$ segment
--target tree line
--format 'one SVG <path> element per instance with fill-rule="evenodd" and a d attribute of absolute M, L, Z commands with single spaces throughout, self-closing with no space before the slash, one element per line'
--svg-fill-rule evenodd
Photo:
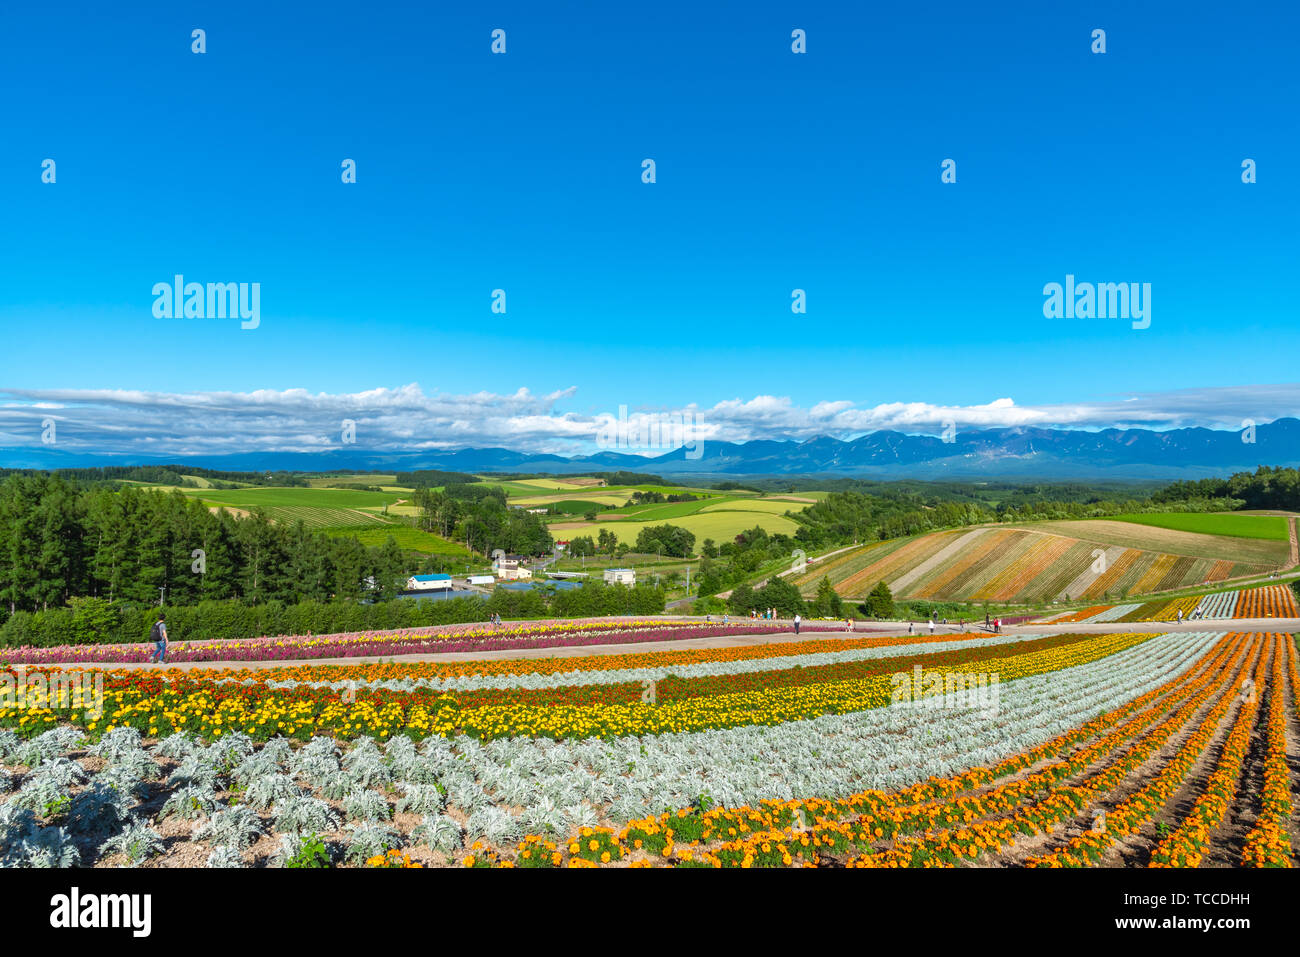
<path fill-rule="evenodd" d="M 460 483 L 449 483 L 441 489 L 420 487 L 413 494 L 413 503 L 418 509 L 417 526 L 451 540 L 465 543 L 466 548 L 486 555 L 498 549 L 511 553 L 536 556 L 550 553 L 554 547 L 554 540 L 541 518 L 522 509 L 508 506 L 505 493 L 500 487 Z"/>
<path fill-rule="evenodd" d="M 119 490 L 100 485 L 84 487 L 47 474 L 10 476 L 0 484 L 0 616 L 63 605 L 75 597 L 95 597 L 133 605 L 176 605 L 232 599 L 252 605 L 273 601 L 288 603 L 392 597 L 405 585 L 406 557 L 391 536 L 383 546 L 368 547 L 351 537 L 335 537 L 298 524 L 274 524 L 258 513 L 240 517 L 222 509 L 215 513 L 198 501 L 175 491 L 169 493 L 125 487 Z"/>

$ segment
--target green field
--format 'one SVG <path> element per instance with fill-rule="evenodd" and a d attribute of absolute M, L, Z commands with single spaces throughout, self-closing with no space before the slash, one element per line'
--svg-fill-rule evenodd
<path fill-rule="evenodd" d="M 736 509 L 738 510 L 700 512 L 673 519 L 668 523 L 686 529 L 695 534 L 697 549 L 707 537 L 717 542 L 730 541 L 737 535 L 759 524 L 768 532 L 792 535 L 799 527 L 789 518 Z M 663 524 L 663 521 L 646 521 L 623 520 L 613 521 L 552 524 L 551 531 L 556 538 L 569 539 L 584 535 L 596 535 L 602 529 L 607 529 L 615 534 L 621 542 L 632 546 L 642 528 Z"/>
<path fill-rule="evenodd" d="M 694 532 L 699 546 L 707 538 L 724 542 L 757 525 L 772 533 L 793 534 L 798 526 L 783 513 L 803 509 L 810 503 L 793 499 L 820 497 L 815 493 L 762 496 L 750 491 L 720 491 L 672 485 L 602 486 L 554 479 L 495 480 L 485 476 L 481 484 L 503 488 L 510 504 L 525 507 L 554 507 L 560 514 L 551 519 L 551 532 L 556 538 L 567 539 L 609 528 L 624 543 L 632 545 L 642 527 L 671 523 Z M 258 509 L 275 523 L 303 522 L 306 526 L 342 535 L 355 535 L 368 545 L 381 545 L 390 533 L 403 548 L 441 555 L 465 554 L 464 548 L 395 520 L 416 515 L 412 490 L 391 485 L 396 475 L 375 473 L 311 477 L 311 487 L 249 487 L 227 490 L 207 488 L 181 490 L 211 508 L 224 507 L 248 514 Z M 629 505 L 634 491 L 668 494 L 690 493 L 699 497 L 694 501 Z M 383 491 L 329 488 L 333 484 L 357 484 L 381 487 Z M 593 509 L 600 516 L 596 522 L 585 522 L 581 517 Z"/>
<path fill-rule="evenodd" d="M 393 473 L 345 474 L 312 477 L 307 480 L 311 488 L 320 488 L 331 485 L 348 484 L 355 484 L 371 486 L 392 486 L 396 477 Z"/>
<path fill-rule="evenodd" d="M 1289 534 L 1286 519 L 1280 516 L 1246 515 L 1227 513 L 1158 513 L 1154 514 L 1135 514 L 1114 516 L 1114 520 L 1193 533 L 1282 541 L 1289 541 Z"/>
<path fill-rule="evenodd" d="M 630 493 L 610 493 L 603 489 L 578 497 L 572 491 L 548 495 L 527 495 L 508 498 L 509 504 L 527 507 L 538 507 L 550 505 L 559 502 L 581 502 L 593 507 L 601 508 L 618 507 L 630 499 Z"/>
<path fill-rule="evenodd" d="M 384 508 L 410 496 L 404 492 L 370 492 L 354 490 L 321 488 L 269 487 L 229 490 L 182 490 L 211 508 L 224 507 L 250 513 L 258 509 L 273 522 L 291 524 L 301 520 L 307 527 L 320 529 L 405 528 L 401 525 L 391 525 L 383 513 Z M 406 506 L 396 506 L 393 514 L 406 511 Z"/>
<path fill-rule="evenodd" d="M 357 538 L 364 544 L 370 546 L 382 546 L 391 534 L 401 548 L 422 553 L 465 558 L 468 562 L 470 553 L 461 545 L 444 539 L 437 535 L 404 525 L 386 525 L 352 529 L 333 528 L 325 530 L 330 534 Z M 487 560 L 475 555 L 472 561 L 483 562 Z"/>
<path fill-rule="evenodd" d="M 233 490 L 188 490 L 188 494 L 213 505 L 226 505 L 247 510 L 260 507 L 265 508 L 298 506 L 316 508 L 371 509 L 379 510 L 410 495 L 399 492 L 373 492 L 344 489 L 283 487 L 259 487 Z"/>
<path fill-rule="evenodd" d="M 780 499 L 762 498 L 760 499 L 741 499 L 724 502 L 705 504 L 701 511 L 708 512 L 724 510 L 736 510 L 781 515 L 788 511 L 793 512 L 798 512 L 808 507 L 807 503 L 794 502 L 787 499 Z"/>

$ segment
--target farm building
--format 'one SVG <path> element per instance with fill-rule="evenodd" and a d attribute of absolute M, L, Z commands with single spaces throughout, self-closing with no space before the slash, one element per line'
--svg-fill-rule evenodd
<path fill-rule="evenodd" d="M 631 586 L 635 584 L 635 573 L 634 569 L 628 568 L 609 568 L 604 571 L 604 579 L 605 583 L 610 584 L 617 583 Z"/>
<path fill-rule="evenodd" d="M 430 574 L 413 576 L 407 580 L 407 591 L 421 591 L 451 589 L 452 585 L 451 575 L 446 574 Z"/>
<path fill-rule="evenodd" d="M 504 580 L 530 579 L 532 575 L 531 570 L 524 567 L 525 557 L 518 555 L 507 555 L 494 559 L 493 568 L 497 578 Z"/>
<path fill-rule="evenodd" d="M 491 575 L 473 575 L 468 577 L 467 582 L 470 585 L 491 585 L 495 583 L 495 578 Z"/>

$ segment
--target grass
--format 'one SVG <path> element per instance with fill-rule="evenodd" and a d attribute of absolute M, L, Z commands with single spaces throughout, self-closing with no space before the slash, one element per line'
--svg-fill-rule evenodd
<path fill-rule="evenodd" d="M 463 545 L 449 541 L 435 534 L 403 525 L 388 525 L 380 527 L 354 528 L 325 528 L 327 534 L 345 537 L 355 537 L 367 546 L 383 546 L 390 534 L 402 549 L 421 553 L 461 558 L 470 555 Z M 483 562 L 482 556 L 473 556 L 465 560 Z"/>
<path fill-rule="evenodd" d="M 395 473 L 377 473 L 373 474 L 359 473 L 326 476 L 319 476 L 308 478 L 307 481 L 312 488 L 320 488 L 331 485 L 346 484 L 357 484 L 371 486 L 392 486 L 396 479 Z"/>
<path fill-rule="evenodd" d="M 410 495 L 397 492 L 372 492 L 343 489 L 282 487 L 261 487 L 232 490 L 189 490 L 190 495 L 198 497 L 207 504 L 226 505 L 244 509 L 298 506 L 318 508 L 380 509 Z"/>
<path fill-rule="evenodd" d="M 589 494 L 578 497 L 572 492 L 549 495 L 532 495 L 508 498 L 509 504 L 527 507 L 540 507 L 562 502 L 570 502 L 579 501 L 597 509 L 620 506 L 630 498 L 630 494 L 606 494 L 606 490 L 598 489 Z"/>
<path fill-rule="evenodd" d="M 809 503 L 802 503 L 784 499 L 763 498 L 759 499 L 738 499 L 707 504 L 703 507 L 702 511 L 709 512 L 727 510 L 736 510 L 781 515 L 788 511 L 798 512 L 807 507 Z"/>
<path fill-rule="evenodd" d="M 407 496 L 397 492 L 373 492 L 320 488 L 269 487 L 231 490 L 187 490 L 187 494 L 198 499 L 210 507 L 227 507 L 247 514 L 258 508 L 271 520 L 280 523 L 292 523 L 300 520 L 309 527 L 324 529 L 346 529 L 388 525 L 382 514 L 383 508 Z"/>
<path fill-rule="evenodd" d="M 759 524 L 768 532 L 792 534 L 798 529 L 794 522 L 781 516 L 763 515 L 750 511 L 728 511 L 700 512 L 673 519 L 670 524 L 682 527 L 695 534 L 697 549 L 707 537 L 719 542 L 732 540 L 735 536 Z M 600 522 L 560 523 L 549 526 L 554 537 L 568 539 L 583 535 L 596 535 L 602 529 L 607 529 L 617 535 L 620 541 L 633 545 L 641 528 L 662 524 L 664 521 L 645 521 L 624 520 Z"/>
<path fill-rule="evenodd" d="M 1154 514 L 1136 514 L 1115 516 L 1113 520 L 1128 522 L 1155 527 L 1202 534 L 1282 541 L 1289 541 L 1289 535 L 1286 520 L 1279 516 L 1247 515 L 1228 513 L 1158 513 Z"/>

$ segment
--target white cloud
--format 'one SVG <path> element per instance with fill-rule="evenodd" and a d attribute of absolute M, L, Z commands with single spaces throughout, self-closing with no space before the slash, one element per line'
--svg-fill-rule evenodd
<path fill-rule="evenodd" d="M 508 394 L 481 392 L 468 395 L 428 394 L 415 383 L 348 394 L 312 393 L 305 389 L 259 390 L 252 392 L 162 393 L 133 390 L 0 390 L 0 448 L 39 446 L 42 418 L 56 419 L 59 448 L 68 451 L 181 456 L 256 451 L 317 451 L 342 448 L 342 420 L 355 420 L 357 450 L 402 451 L 500 447 L 525 452 L 571 455 L 595 452 L 597 430 L 617 409 L 587 415 L 559 408 L 578 393 L 575 386 L 536 396 L 525 387 Z M 1120 395 L 1086 402 L 1021 406 L 1008 396 L 966 406 L 902 400 L 863 408 L 846 399 L 827 399 L 804 409 L 787 397 L 764 395 L 720 401 L 710 407 L 639 407 L 628 412 L 690 412 L 695 418 L 697 440 L 742 442 L 760 439 L 804 440 L 826 435 L 847 439 L 878 430 L 936 434 L 950 421 L 960 429 L 1000 427 L 1066 427 L 1084 429 L 1139 427 L 1159 429 L 1192 426 L 1240 429 L 1245 418 L 1260 423 L 1300 414 L 1300 384 L 1282 384 Z"/>

